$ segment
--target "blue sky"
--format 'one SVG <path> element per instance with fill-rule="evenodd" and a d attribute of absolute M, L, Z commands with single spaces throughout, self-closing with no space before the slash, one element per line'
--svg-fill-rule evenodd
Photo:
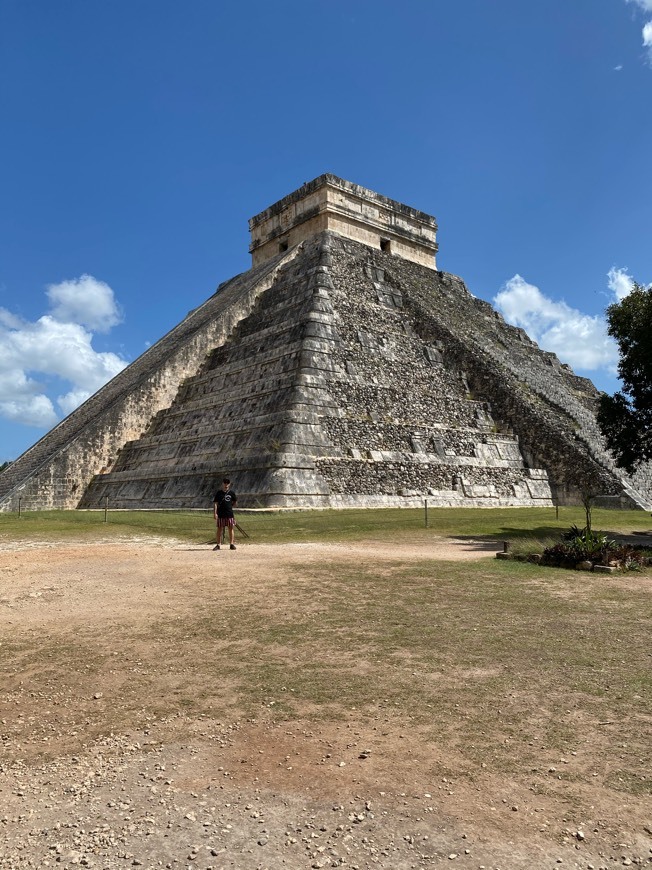
<path fill-rule="evenodd" d="M 462 276 L 474 294 L 491 301 L 544 346 L 609 393 L 616 389 L 614 347 L 604 336 L 604 308 L 629 288 L 629 279 L 652 282 L 652 111 L 652 0 L 321 0 L 225 2 L 207 0 L 0 0 L 0 461 L 15 458 L 101 384 L 144 351 L 229 278 L 249 267 L 247 219 L 316 175 L 329 171 L 434 215 L 439 219 L 439 268 Z"/>

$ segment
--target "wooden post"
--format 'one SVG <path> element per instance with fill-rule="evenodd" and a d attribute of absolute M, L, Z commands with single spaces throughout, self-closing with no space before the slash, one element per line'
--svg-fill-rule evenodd
<path fill-rule="evenodd" d="M 425 499 L 425 527 L 428 528 L 428 501 L 429 500 Z"/>
<path fill-rule="evenodd" d="M 105 498 L 104 520 L 105 523 L 109 522 L 108 521 L 107 514 L 108 516 L 108 494 Z"/>
<path fill-rule="evenodd" d="M 18 513 L 19 519 L 21 516 L 21 507 L 22 497 L 19 497 L 18 500 Z"/>

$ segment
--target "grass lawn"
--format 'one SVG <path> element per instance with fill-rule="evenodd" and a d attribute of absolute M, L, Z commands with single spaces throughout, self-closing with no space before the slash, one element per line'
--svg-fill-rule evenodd
<path fill-rule="evenodd" d="M 460 508 L 431 508 L 428 512 L 428 528 L 425 527 L 425 515 L 422 509 L 344 510 L 236 513 L 238 522 L 250 536 L 250 543 L 301 541 L 332 541 L 403 536 L 423 540 L 431 536 L 484 537 L 502 540 L 554 537 L 573 524 L 583 527 L 585 519 L 583 508 L 562 507 L 557 518 L 555 508 L 512 508 L 482 509 Z M 161 535 L 194 542 L 206 542 L 214 536 L 212 512 L 109 511 L 106 523 L 104 512 L 44 511 L 0 514 L 0 542 L 15 539 L 49 540 L 79 538 L 92 540 L 139 535 Z M 652 518 L 644 511 L 618 511 L 594 509 L 592 527 L 614 534 L 647 533 L 652 527 Z"/>

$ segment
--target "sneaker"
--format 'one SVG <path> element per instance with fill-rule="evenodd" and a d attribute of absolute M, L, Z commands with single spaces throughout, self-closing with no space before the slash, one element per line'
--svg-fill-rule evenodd
<path fill-rule="evenodd" d="M 219 550 L 220 550 L 220 546 L 218 543 L 213 549 L 214 551 Z"/>
<path fill-rule="evenodd" d="M 236 545 L 234 544 L 230 544 L 230 548 L 231 550 L 235 550 L 236 549 Z"/>

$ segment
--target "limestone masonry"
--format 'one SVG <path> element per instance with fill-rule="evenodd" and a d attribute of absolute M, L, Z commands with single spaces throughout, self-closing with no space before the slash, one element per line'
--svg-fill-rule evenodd
<path fill-rule="evenodd" d="M 325 230 L 363 243 L 371 247 L 435 268 L 437 222 L 433 217 L 327 173 L 306 184 L 250 220 L 252 264 L 256 265 Z"/>
<path fill-rule="evenodd" d="M 253 269 L 221 285 L 213 296 L 0 474 L 0 510 L 45 508 L 208 508 L 222 475 L 230 474 L 242 507 L 322 507 L 423 505 L 520 506 L 575 502 L 588 490 L 608 504 L 651 509 L 652 475 L 648 465 L 632 479 L 616 469 L 604 448 L 594 417 L 597 393 L 592 384 L 537 347 L 523 331 L 508 325 L 490 305 L 472 296 L 458 277 L 435 270 L 436 219 L 331 175 L 320 176 L 250 220 Z"/>

